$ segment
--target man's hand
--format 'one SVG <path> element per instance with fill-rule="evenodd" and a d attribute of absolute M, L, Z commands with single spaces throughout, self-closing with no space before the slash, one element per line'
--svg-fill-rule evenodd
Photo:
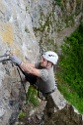
<path fill-rule="evenodd" d="M 9 59 L 15 64 L 20 66 L 22 62 L 20 59 L 13 55 L 10 55 Z"/>

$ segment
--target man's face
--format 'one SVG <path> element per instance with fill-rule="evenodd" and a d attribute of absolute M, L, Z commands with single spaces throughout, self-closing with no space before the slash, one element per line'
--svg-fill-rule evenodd
<path fill-rule="evenodd" d="M 46 67 L 48 62 L 47 60 L 42 57 L 41 61 L 40 62 L 40 66 L 42 67 Z"/>

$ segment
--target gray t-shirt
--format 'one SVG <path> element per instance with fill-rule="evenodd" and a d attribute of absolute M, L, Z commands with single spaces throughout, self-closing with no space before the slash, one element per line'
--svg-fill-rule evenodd
<path fill-rule="evenodd" d="M 40 68 L 38 64 L 36 64 L 36 68 L 38 68 L 40 72 L 40 77 L 37 78 L 37 83 L 36 84 L 41 92 L 46 93 L 51 92 L 55 87 L 55 80 L 54 76 L 53 67 L 49 68 L 51 69 Z"/>

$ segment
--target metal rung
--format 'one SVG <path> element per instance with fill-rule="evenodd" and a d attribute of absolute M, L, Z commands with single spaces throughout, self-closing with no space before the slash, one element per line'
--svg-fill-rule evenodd
<path fill-rule="evenodd" d="M 1 62 L 10 61 L 10 59 L 3 59 L 1 60 L 0 61 Z"/>

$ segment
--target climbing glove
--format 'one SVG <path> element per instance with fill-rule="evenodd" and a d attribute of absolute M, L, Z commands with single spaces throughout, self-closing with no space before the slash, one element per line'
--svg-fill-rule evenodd
<path fill-rule="evenodd" d="M 17 57 L 13 55 L 14 56 L 10 56 L 9 58 L 13 63 L 17 65 L 21 65 L 22 61 Z"/>

